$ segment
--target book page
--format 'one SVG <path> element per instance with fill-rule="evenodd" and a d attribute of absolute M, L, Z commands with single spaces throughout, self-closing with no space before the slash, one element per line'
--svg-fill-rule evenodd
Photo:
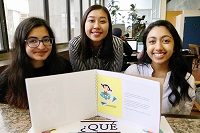
<path fill-rule="evenodd" d="M 127 121 L 138 126 L 140 126 L 148 131 L 155 132 L 159 132 L 160 116 L 160 104 L 161 100 L 160 94 L 161 96 L 160 86 L 160 82 L 152 80 L 134 76 L 123 74 L 124 73 L 108 72 L 99 70 L 97 71 L 98 77 L 98 108 L 99 114 L 109 118 L 112 119 L 122 121 Z M 112 91 L 111 95 L 116 97 L 117 98 L 116 102 L 110 103 L 114 106 L 105 106 L 101 105 L 102 99 L 100 95 L 103 91 L 101 84 L 104 84 L 103 83 L 107 84 Z M 116 91 L 120 93 L 114 93 Z M 104 110 L 103 109 L 103 108 L 108 108 Z M 118 107 L 116 108 L 111 108 L 113 107 Z M 116 111 L 118 112 L 120 113 L 116 113 Z"/>
<path fill-rule="evenodd" d="M 122 84 L 121 79 L 113 77 L 101 75 L 99 73 L 97 76 L 98 81 L 97 84 L 97 88 L 98 108 L 98 112 L 99 112 L 107 114 L 121 118 L 122 116 Z"/>
<path fill-rule="evenodd" d="M 158 130 L 160 119 L 160 84 L 159 82 L 141 78 L 137 77 L 126 77 L 124 78 L 123 87 L 123 118 L 128 121 L 133 121 L 138 125 L 143 125 L 144 127 L 148 127 L 154 131 Z"/>
<path fill-rule="evenodd" d="M 97 109 L 96 86 L 96 70 L 87 71 L 70 73 L 64 74 L 56 75 L 41 77 L 26 79 L 26 83 L 28 96 L 32 127 L 35 133 L 40 132 L 50 129 L 56 128 L 62 125 L 66 125 L 83 119 L 88 118 L 97 114 Z"/>

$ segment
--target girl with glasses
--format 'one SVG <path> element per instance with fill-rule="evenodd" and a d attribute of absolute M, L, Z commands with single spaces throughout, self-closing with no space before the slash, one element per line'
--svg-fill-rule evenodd
<path fill-rule="evenodd" d="M 25 78 L 44 76 L 65 73 L 72 72 L 72 68 L 70 62 L 65 59 L 58 54 L 55 43 L 55 37 L 53 32 L 50 26 L 43 19 L 34 17 L 30 17 L 22 21 L 18 26 L 15 32 L 13 44 L 13 48 L 11 52 L 11 62 L 5 70 L 1 73 L 0 78 L 0 102 L 9 104 L 19 108 L 26 109 L 28 108 L 28 101 L 26 91 L 25 82 Z"/>

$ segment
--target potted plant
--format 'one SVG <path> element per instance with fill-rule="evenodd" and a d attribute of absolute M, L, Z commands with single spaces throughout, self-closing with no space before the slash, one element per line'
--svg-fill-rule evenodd
<path fill-rule="evenodd" d="M 130 22 L 127 22 L 131 25 L 127 27 L 131 30 L 131 34 L 132 38 L 136 40 L 135 36 L 136 30 L 135 32 L 136 26 L 135 28 L 136 25 L 135 24 L 137 16 L 136 5 L 137 4 L 131 4 L 130 7 L 130 12 L 127 13 L 129 13 L 128 16 L 128 20 L 130 20 Z"/>
<path fill-rule="evenodd" d="M 139 42 L 143 41 L 142 40 L 143 33 L 145 28 L 146 28 L 146 24 L 145 23 L 141 23 L 141 21 L 145 19 L 145 15 L 144 15 L 141 17 L 138 16 L 136 9 L 136 4 L 132 4 L 131 3 L 130 8 L 131 6 L 130 11 L 128 15 L 128 20 L 131 20 L 131 26 L 128 27 L 131 28 L 131 32 L 132 36 L 133 39 L 138 41 Z"/>
<path fill-rule="evenodd" d="M 120 1 L 111 0 L 108 4 L 108 11 L 110 12 L 112 21 L 112 24 L 116 24 L 117 16 L 117 15 L 121 16 L 121 14 L 116 12 L 121 8 L 115 3 L 119 2 Z"/>
<path fill-rule="evenodd" d="M 131 20 L 132 24 L 134 24 L 136 20 L 137 17 L 136 4 L 131 4 L 130 7 L 131 5 L 130 12 L 127 13 L 129 13 L 128 16 L 128 20 Z"/>

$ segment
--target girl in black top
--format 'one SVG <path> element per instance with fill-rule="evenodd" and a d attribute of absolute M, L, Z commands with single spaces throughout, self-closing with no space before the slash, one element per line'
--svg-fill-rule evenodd
<path fill-rule="evenodd" d="M 57 74 L 72 72 L 71 64 L 57 53 L 55 42 L 55 37 L 53 32 L 50 26 L 43 19 L 34 17 L 30 17 L 22 21 L 18 26 L 15 32 L 13 44 L 13 48 L 11 51 L 11 62 L 9 66 L 1 73 L 0 78 L 0 102 L 9 104 L 19 108 L 26 109 L 28 108 L 28 102 L 25 84 L 25 78 L 27 78 Z"/>

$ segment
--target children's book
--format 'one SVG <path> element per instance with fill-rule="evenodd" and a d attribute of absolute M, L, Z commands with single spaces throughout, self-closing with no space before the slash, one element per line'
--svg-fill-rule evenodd
<path fill-rule="evenodd" d="M 95 70 L 76 72 L 56 75 L 32 78 L 26 79 L 26 85 L 32 126 L 31 131 L 34 133 L 42 133 L 40 132 L 51 130 L 55 133 L 57 133 L 56 130 L 60 133 L 71 133 L 80 132 L 80 123 L 83 120 L 95 116 L 100 116 L 118 122 L 120 133 L 131 133 L 128 131 L 146 133 L 159 133 L 160 129 L 161 93 L 161 83 L 163 80 L 154 78 L 133 76 L 121 73 L 93 69 Z"/>

